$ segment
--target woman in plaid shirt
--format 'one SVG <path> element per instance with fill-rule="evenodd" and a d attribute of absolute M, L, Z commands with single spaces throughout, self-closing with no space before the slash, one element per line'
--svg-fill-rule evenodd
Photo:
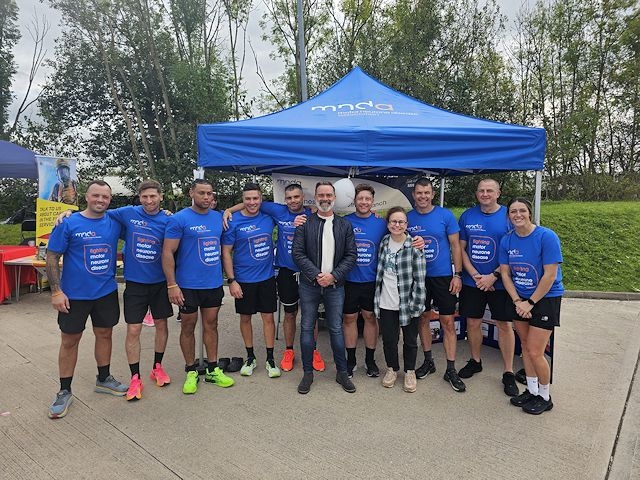
<path fill-rule="evenodd" d="M 375 288 L 374 311 L 378 319 L 383 339 L 383 349 L 388 369 L 382 380 L 382 386 L 389 388 L 394 386 L 399 368 L 398 352 L 399 330 L 403 330 L 404 392 L 415 393 L 417 384 L 415 372 L 419 318 L 424 309 L 426 297 L 425 283 L 426 265 L 422 250 L 412 247 L 413 238 L 407 232 L 407 218 L 405 210 L 401 207 L 392 207 L 387 214 L 387 225 L 389 232 L 382 240 L 380 246 Z"/>

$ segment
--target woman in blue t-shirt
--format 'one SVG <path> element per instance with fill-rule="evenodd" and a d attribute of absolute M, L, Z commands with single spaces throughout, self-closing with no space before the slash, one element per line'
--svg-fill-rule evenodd
<path fill-rule="evenodd" d="M 549 392 L 550 376 L 550 368 L 544 354 L 554 328 L 559 326 L 561 299 L 564 291 L 560 265 L 563 261 L 559 239 L 555 232 L 547 228 L 538 226 L 532 222 L 532 207 L 529 201 L 519 196 L 510 201 L 507 207 L 508 216 L 515 229 L 504 236 L 500 242 L 499 259 L 503 284 L 512 301 L 508 306 L 513 315 L 515 328 L 521 340 L 523 359 L 527 380 L 527 388 L 524 393 L 511 399 L 511 403 L 522 408 L 525 412 L 536 415 L 552 409 L 553 405 Z"/>

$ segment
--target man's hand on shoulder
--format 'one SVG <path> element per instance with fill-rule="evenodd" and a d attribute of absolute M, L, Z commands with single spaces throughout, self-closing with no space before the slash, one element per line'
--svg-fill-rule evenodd
<path fill-rule="evenodd" d="M 229 229 L 229 224 L 230 223 L 227 223 L 232 221 L 232 213 L 230 209 L 226 209 L 223 214 L 223 227 L 225 231 Z"/>
<path fill-rule="evenodd" d="M 294 220 L 294 226 L 297 227 L 306 223 L 307 219 L 307 218 L 306 214 L 299 214 L 301 215 L 297 215 Z"/>
<path fill-rule="evenodd" d="M 62 212 L 58 215 L 54 221 L 54 226 L 58 226 L 58 225 L 62 224 L 65 219 L 71 216 L 71 215 L 74 211 L 70 209 L 69 209 Z"/>

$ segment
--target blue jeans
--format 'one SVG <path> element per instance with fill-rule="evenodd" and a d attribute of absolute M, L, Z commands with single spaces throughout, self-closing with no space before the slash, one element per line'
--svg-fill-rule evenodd
<path fill-rule="evenodd" d="M 345 346 L 342 327 L 342 314 L 344 299 L 344 286 L 324 288 L 317 286 L 312 286 L 301 282 L 299 286 L 299 299 L 301 311 L 301 327 L 300 340 L 303 368 L 304 372 L 313 372 L 312 360 L 315 347 L 314 330 L 318 315 L 318 309 L 320 302 L 324 303 L 327 328 L 329 332 L 334 361 L 338 372 L 347 372 L 347 364 L 345 350 Z"/>

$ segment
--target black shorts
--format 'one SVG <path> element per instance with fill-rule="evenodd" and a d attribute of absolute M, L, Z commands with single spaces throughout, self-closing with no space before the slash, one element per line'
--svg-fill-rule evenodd
<path fill-rule="evenodd" d="M 498 321 L 512 321 L 513 317 L 506 309 L 507 303 L 511 300 L 505 290 L 483 291 L 475 287 L 463 285 L 460 295 L 459 304 L 459 311 L 461 316 L 480 319 L 484 317 L 485 309 L 488 304 L 491 312 L 491 318 Z"/>
<path fill-rule="evenodd" d="M 280 267 L 276 280 L 277 280 L 277 293 L 280 301 L 284 308 L 285 312 L 290 313 L 297 312 L 299 299 L 298 286 L 298 281 L 297 277 L 299 273 L 284 267 Z"/>
<path fill-rule="evenodd" d="M 184 303 L 179 309 L 180 313 L 189 314 L 194 313 L 198 311 L 198 307 L 203 308 L 213 308 L 221 306 L 224 295 L 224 291 L 222 286 L 210 289 L 189 289 L 185 288 L 181 289 L 184 299 Z"/>
<path fill-rule="evenodd" d="M 560 327 L 560 313 L 562 297 L 545 297 L 536 303 L 531 312 L 532 314 L 532 319 L 524 319 L 517 315 L 515 308 L 515 306 L 509 297 L 507 305 L 507 309 L 515 320 L 528 322 L 530 326 L 552 331 L 556 327 Z"/>
<path fill-rule="evenodd" d="M 154 319 L 165 319 L 173 316 L 173 308 L 168 298 L 166 281 L 158 283 L 146 284 L 131 281 L 127 281 L 125 290 L 123 295 L 125 323 L 130 324 L 141 324 L 149 308 Z"/>
<path fill-rule="evenodd" d="M 345 296 L 343 308 L 343 314 L 354 314 L 362 310 L 373 312 L 374 308 L 375 285 L 375 281 L 373 282 L 365 282 L 361 283 L 357 282 L 345 282 Z"/>
<path fill-rule="evenodd" d="M 235 299 L 235 305 L 236 313 L 246 315 L 252 315 L 256 313 L 272 313 L 276 311 L 277 307 L 276 282 L 274 277 L 260 282 L 250 283 L 239 282 L 243 292 L 243 298 L 239 299 Z"/>
<path fill-rule="evenodd" d="M 92 323 L 93 327 L 106 328 L 112 328 L 119 322 L 120 310 L 117 289 L 109 294 L 94 300 L 75 300 L 69 299 L 70 308 L 68 313 L 58 312 L 58 324 L 61 331 L 68 334 L 76 334 L 84 331 L 86 323 L 88 317 L 91 316 Z"/>
<path fill-rule="evenodd" d="M 445 276 L 443 277 L 426 277 L 425 283 L 426 287 L 426 294 L 425 311 L 431 310 L 431 301 L 433 300 L 434 305 L 437 306 L 440 315 L 454 315 L 456 310 L 457 296 L 449 292 L 450 283 L 453 277 L 451 276 Z"/>

